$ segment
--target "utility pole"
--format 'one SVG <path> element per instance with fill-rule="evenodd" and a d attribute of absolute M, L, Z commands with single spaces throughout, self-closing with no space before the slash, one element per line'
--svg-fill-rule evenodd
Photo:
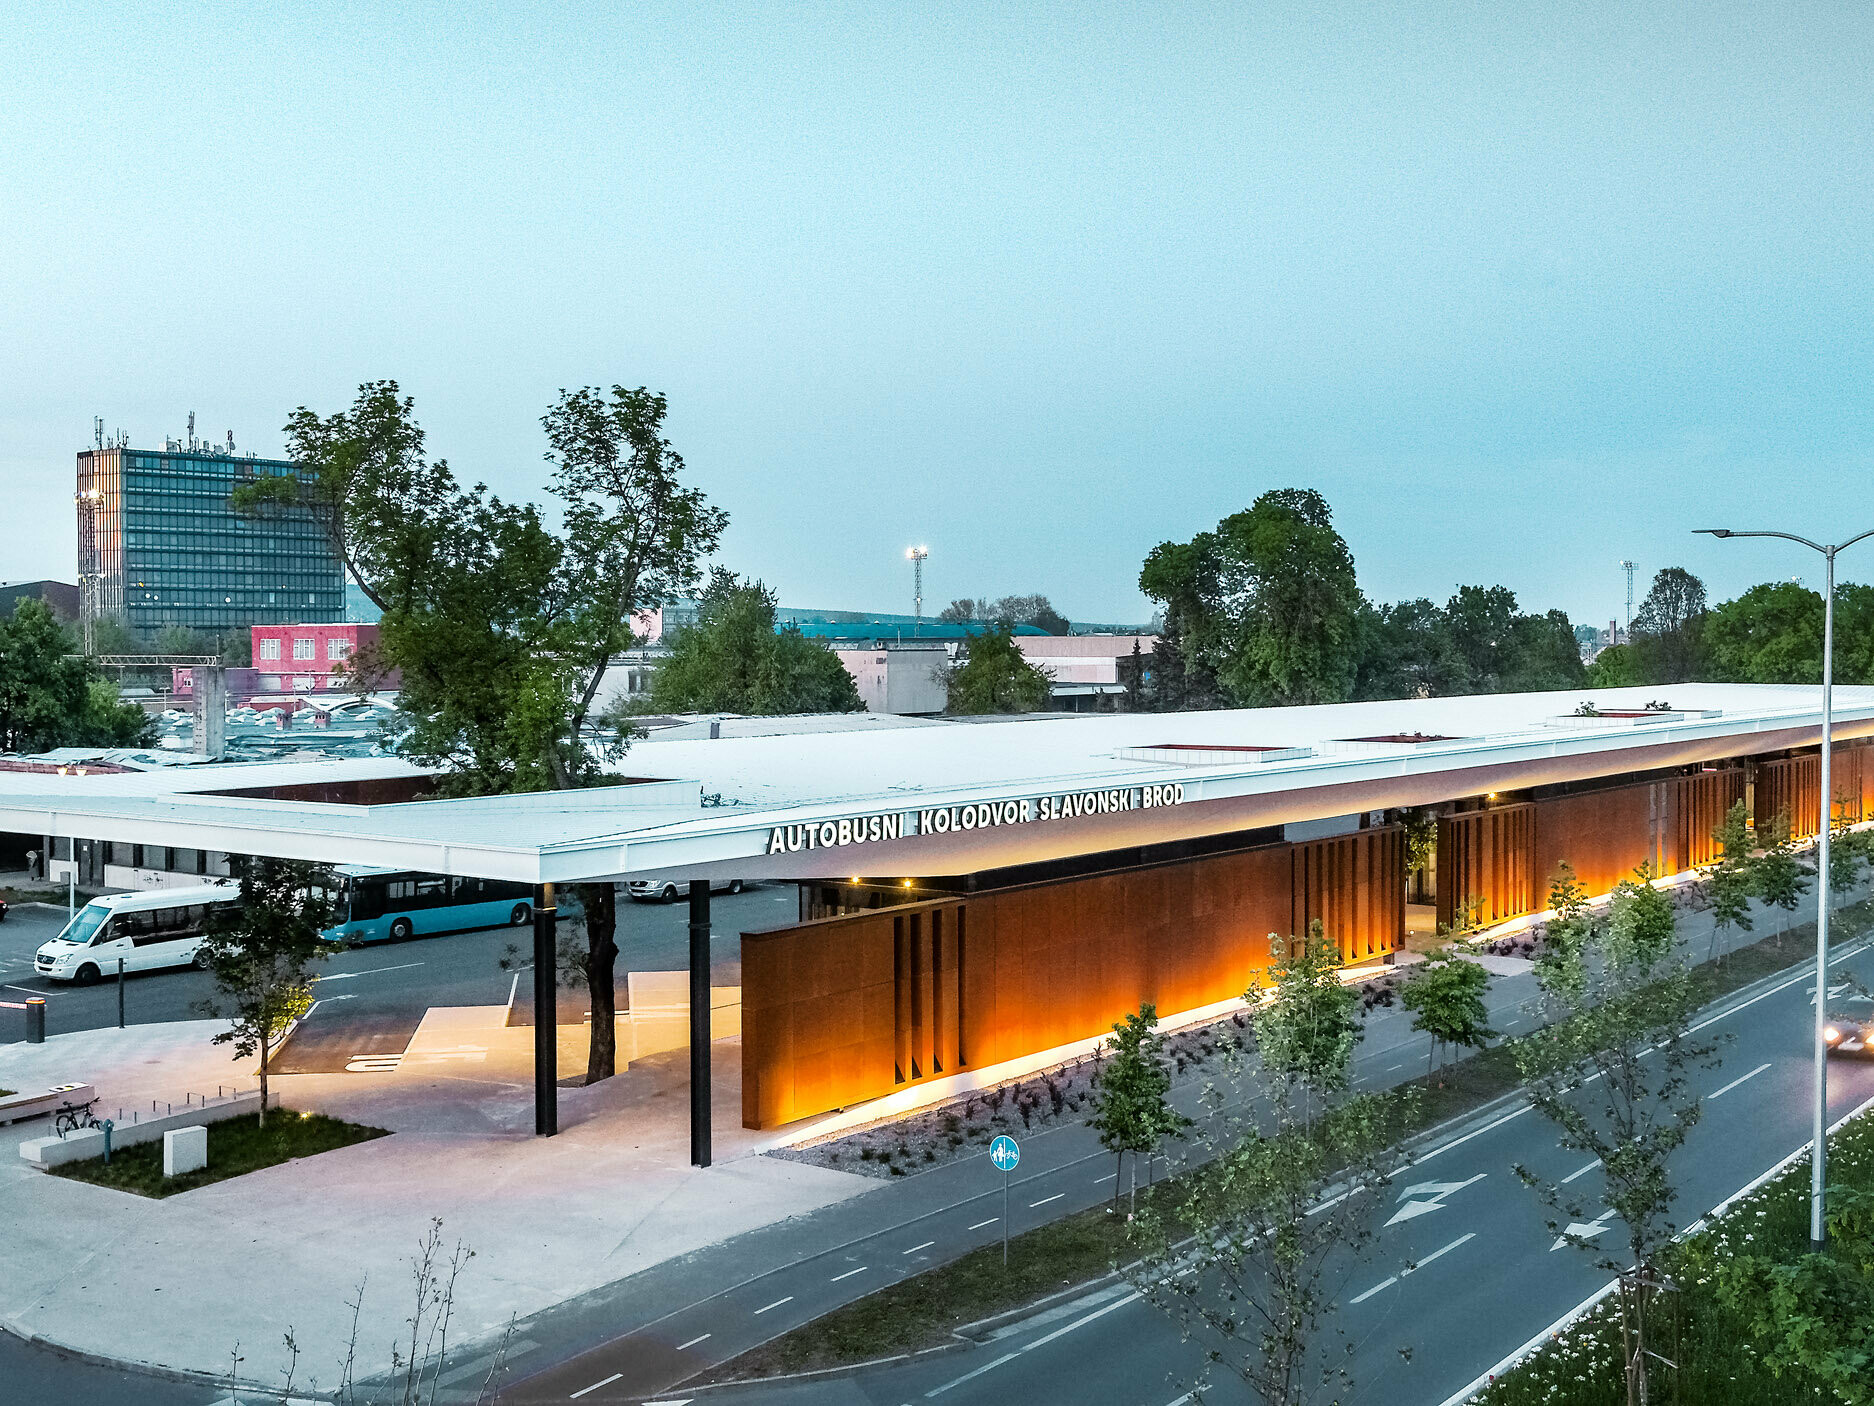
<path fill-rule="evenodd" d="M 921 628 L 922 614 L 922 588 L 923 566 L 929 555 L 928 547 L 919 545 L 907 549 L 906 556 L 914 564 L 914 634 Z"/>

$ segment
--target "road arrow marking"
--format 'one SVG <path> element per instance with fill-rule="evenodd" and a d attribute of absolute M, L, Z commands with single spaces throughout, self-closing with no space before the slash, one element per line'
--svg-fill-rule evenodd
<path fill-rule="evenodd" d="M 1480 1173 L 1464 1181 L 1456 1182 L 1426 1182 L 1413 1185 L 1401 1192 L 1400 1201 L 1406 1201 L 1385 1224 L 1389 1226 L 1444 1208 L 1444 1198 L 1484 1178 L 1488 1174 Z"/>
<path fill-rule="evenodd" d="M 1614 1211 L 1605 1211 L 1592 1223 L 1571 1223 L 1552 1245 L 1552 1252 L 1558 1250 L 1571 1243 L 1571 1237 L 1582 1240 L 1593 1240 L 1610 1227 L 1606 1224 L 1614 1217 Z"/>

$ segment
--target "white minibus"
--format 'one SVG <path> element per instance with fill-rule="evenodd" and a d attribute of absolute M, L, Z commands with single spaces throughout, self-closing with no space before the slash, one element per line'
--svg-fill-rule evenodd
<path fill-rule="evenodd" d="M 240 885 L 230 881 L 208 885 L 132 892 L 96 898 L 79 910 L 58 937 L 38 948 L 34 969 L 39 976 L 87 984 L 117 973 L 119 959 L 128 973 L 195 964 L 197 952 L 215 911 L 240 901 Z"/>

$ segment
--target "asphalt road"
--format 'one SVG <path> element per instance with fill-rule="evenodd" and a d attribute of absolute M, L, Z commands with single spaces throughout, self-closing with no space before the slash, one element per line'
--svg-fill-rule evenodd
<path fill-rule="evenodd" d="M 1375 1216 L 1376 1252 L 1342 1268 L 1337 1298 L 1357 1386 L 1344 1401 L 1437 1406 L 1607 1282 L 1587 1253 L 1555 1242 L 1541 1203 L 1510 1170 L 1519 1162 L 1552 1179 L 1573 1178 L 1587 1208 L 1584 1229 L 1618 1253 L 1619 1222 L 1599 1220 L 1598 1166 L 1558 1147 L 1552 1128 L 1524 1108 L 1428 1150 L 1401 1171 Z M 1101 1401 L 1170 1406 L 1192 1389 L 1202 1365 L 1199 1346 L 1182 1342 L 1172 1321 L 1121 1285 L 1013 1327 L 986 1345 L 936 1353 L 846 1378 L 712 1391 L 709 1400 L 853 1406 L 941 1399 L 948 1406 L 973 1403 Z M 1755 994 L 1749 1003 L 1711 1017 L 1711 1033 L 1731 1035 L 1720 1068 L 1695 1074 L 1706 1097 L 1704 1118 L 1676 1160 L 1680 1224 L 1690 1223 L 1807 1141 L 1812 985 L 1801 976 L 1785 976 Z M 1831 1065 L 1831 1112 L 1836 1118 L 1874 1095 L 1874 1062 L 1838 1060 Z M 899 1242 L 884 1237 L 859 1257 L 871 1265 L 906 1251 Z M 1232 1377 L 1205 1400 L 1249 1400 Z M 1861 951 L 1847 962 L 1864 980 L 1874 975 L 1874 958 Z M 907 1245 L 926 1232 L 909 1226 L 898 1237 Z M 750 1311 L 763 1292 L 736 1296 Z M 824 1279 L 839 1268 L 831 1259 L 820 1267 Z M 1092 1167 L 1063 1171 L 1091 1180 Z M 604 1388 L 580 1399 L 604 1401 Z"/>
<path fill-rule="evenodd" d="M 322 1069 L 319 1049 L 344 1046 L 361 1050 L 396 1041 L 399 1029 L 405 1042 L 429 1006 L 504 1003 L 514 982 L 514 959 L 524 968 L 530 961 L 531 937 L 528 929 L 502 928 L 385 943 L 336 953 L 320 968 L 319 1004 L 286 1052 Z M 65 911 L 19 905 L 0 925 L 0 1000 L 19 1002 L 31 995 L 46 997 L 48 1035 L 115 1025 L 118 995 L 114 979 L 84 989 L 33 974 L 33 952 L 65 926 Z M 675 970 L 688 966 L 687 905 L 620 902 L 620 997 L 623 1001 L 623 974 L 630 970 Z M 712 897 L 712 962 L 718 981 L 739 979 L 739 932 L 788 920 L 799 910 L 793 886 L 768 886 Z M 212 995 L 212 980 L 202 971 L 180 970 L 127 975 L 124 994 L 127 1023 L 140 1024 L 199 1018 L 198 1004 Z M 0 1042 L 24 1039 L 24 1012 L 0 1006 Z M 581 991 L 562 992 L 562 1018 L 577 1023 L 586 1010 Z"/>

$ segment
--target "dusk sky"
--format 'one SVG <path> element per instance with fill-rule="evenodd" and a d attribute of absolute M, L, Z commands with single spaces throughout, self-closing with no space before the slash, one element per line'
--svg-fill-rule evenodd
<path fill-rule="evenodd" d="M 415 398 L 434 453 L 509 496 L 537 497 L 546 474 L 539 417 L 562 386 L 622 382 L 668 393 L 671 435 L 697 481 L 733 517 L 720 560 L 769 581 L 789 605 L 909 611 L 908 544 L 929 544 L 926 601 L 1040 590 L 1075 620 L 1143 621 L 1137 569 L 1154 543 L 1203 530 L 1272 486 L 1311 485 L 1328 496 L 1370 597 L 1447 596 L 1458 582 L 1507 583 L 1530 606 L 1604 624 L 1621 606 L 1619 558 L 1694 569 L 1721 599 L 1759 579 L 1821 575 L 1807 553 L 1690 537 L 1698 525 L 1766 525 L 1841 537 L 1874 525 L 1874 16 L 1865 5 L 727 6 L 24 7 L 0 2 L 0 579 L 74 576 L 73 461 L 98 415 L 141 447 L 197 429 L 271 456 L 292 408 L 340 409 L 364 379 L 397 378 Z M 1845 570 L 1874 580 L 1873 542 Z"/>

